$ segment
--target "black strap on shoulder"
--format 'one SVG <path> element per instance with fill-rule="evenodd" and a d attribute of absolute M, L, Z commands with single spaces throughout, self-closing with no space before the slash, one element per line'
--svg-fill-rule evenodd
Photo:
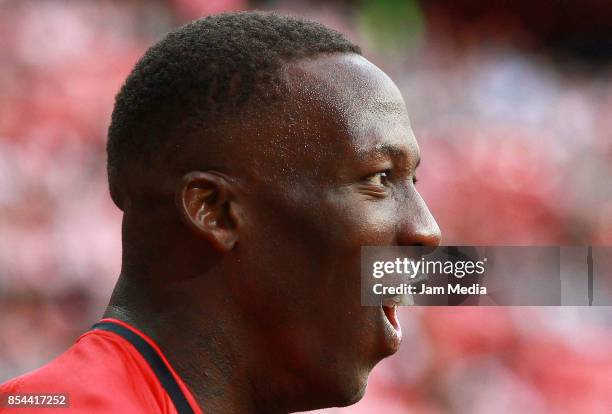
<path fill-rule="evenodd" d="M 174 405 L 178 414 L 194 414 L 194 412 L 169 369 L 156 350 L 139 335 L 127 328 L 119 324 L 108 321 L 96 323 L 91 329 L 98 329 L 112 332 L 118 334 L 132 344 L 149 365 L 168 394 Z"/>

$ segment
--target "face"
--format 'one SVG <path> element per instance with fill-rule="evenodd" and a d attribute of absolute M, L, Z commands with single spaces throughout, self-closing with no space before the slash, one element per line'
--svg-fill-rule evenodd
<path fill-rule="evenodd" d="M 244 192 L 239 196 L 245 218 L 237 247 L 240 281 L 236 283 L 236 305 L 251 319 L 253 346 L 267 352 L 266 369 L 281 379 L 274 387 L 283 395 L 299 395 L 314 406 L 349 405 L 363 396 L 369 371 L 383 358 L 397 351 L 401 338 L 401 330 L 393 308 L 360 306 L 360 247 L 370 245 L 438 245 L 440 238 L 439 229 L 415 186 L 420 155 L 401 94 L 392 81 L 376 66 L 358 55 L 346 54 L 305 60 L 286 66 L 284 75 L 289 86 L 287 102 L 253 139 L 251 172 L 246 173 Z M 312 408 L 307 405 L 295 409 Z"/>

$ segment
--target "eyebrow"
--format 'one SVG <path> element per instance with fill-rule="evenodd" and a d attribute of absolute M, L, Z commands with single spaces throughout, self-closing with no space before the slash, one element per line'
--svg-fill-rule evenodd
<path fill-rule="evenodd" d="M 402 147 L 393 144 L 383 143 L 379 144 L 372 148 L 363 149 L 358 151 L 358 157 L 362 159 L 393 158 L 410 158 L 409 153 Z M 415 170 L 419 166 L 421 162 L 420 153 L 414 165 Z"/>

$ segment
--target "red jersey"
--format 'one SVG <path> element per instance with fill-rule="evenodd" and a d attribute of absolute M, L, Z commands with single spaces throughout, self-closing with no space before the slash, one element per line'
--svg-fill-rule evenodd
<path fill-rule="evenodd" d="M 0 412 L 5 413 L 81 413 L 97 414 L 102 413 L 146 413 L 181 414 L 186 413 L 203 414 L 197 403 L 187 387 L 170 365 L 156 344 L 148 337 L 131 325 L 115 319 L 103 319 L 89 331 L 79 337 L 74 345 L 53 361 L 39 369 L 16 378 L 0 385 L 4 406 L 0 406 Z M 8 396 L 23 395 L 66 394 L 68 408 L 48 404 L 43 408 L 38 407 L 25 408 L 14 405 L 15 397 L 11 399 L 13 405 L 7 405 Z"/>

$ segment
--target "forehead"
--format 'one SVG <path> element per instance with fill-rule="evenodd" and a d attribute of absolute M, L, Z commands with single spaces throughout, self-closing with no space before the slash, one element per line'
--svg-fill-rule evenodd
<path fill-rule="evenodd" d="M 309 135 L 321 149 L 318 162 L 330 157 L 337 159 L 339 155 L 357 157 L 369 151 L 385 146 L 398 148 L 415 157 L 419 151 L 411 129 L 405 104 L 399 90 L 388 76 L 368 60 L 356 54 L 339 54 L 304 60 L 289 65 L 284 69 L 290 93 L 302 116 L 308 119 L 308 124 L 313 131 Z"/>

